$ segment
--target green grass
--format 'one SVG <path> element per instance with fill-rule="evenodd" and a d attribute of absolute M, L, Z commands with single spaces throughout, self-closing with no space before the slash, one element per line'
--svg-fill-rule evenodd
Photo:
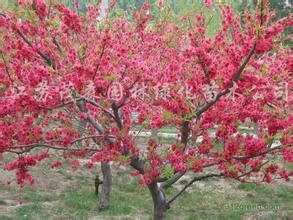
<path fill-rule="evenodd" d="M 96 198 L 95 194 L 91 191 L 69 191 L 65 193 L 60 195 L 58 198 L 58 200 L 64 204 L 66 210 L 67 209 L 76 212 L 78 211 L 78 214 L 81 216 L 85 215 L 88 211 L 94 209 L 93 203 L 96 199 Z"/>
<path fill-rule="evenodd" d="M 17 210 L 16 214 L 15 219 L 19 220 L 23 220 L 40 219 L 48 219 L 49 216 L 45 209 L 39 204 L 35 203 L 34 204 L 26 205 L 19 208 Z"/>
<path fill-rule="evenodd" d="M 57 172 L 58 173 L 64 176 L 66 180 L 72 180 L 72 175 L 71 174 L 67 172 L 62 169 L 58 169 Z"/>
<path fill-rule="evenodd" d="M 240 197 L 238 196 L 234 196 L 228 193 L 217 193 L 214 188 L 206 189 L 196 189 L 196 191 L 184 193 L 178 200 L 174 208 L 169 211 L 168 215 L 173 216 L 180 211 L 180 207 L 184 207 L 185 212 L 189 219 L 242 219 L 242 215 L 249 213 L 252 215 L 260 211 L 273 211 L 270 209 L 257 210 L 249 207 L 257 207 L 257 205 L 276 205 L 273 207 L 280 208 L 281 211 L 292 210 L 292 198 L 293 194 L 292 190 L 287 187 L 281 187 L 276 190 L 269 186 L 256 188 L 249 186 L 250 187 L 243 186 L 246 184 L 241 184 L 240 191 L 245 188 L 246 195 Z M 272 218 L 278 218 L 278 210 L 273 210 L 275 213 L 270 216 Z M 237 206 L 243 207 L 241 209 Z"/>
<path fill-rule="evenodd" d="M 21 190 L 13 185 L 9 187 L 0 183 L 0 220 L 6 219 L 87 219 L 94 216 L 111 217 L 141 217 L 151 218 L 152 214 L 152 202 L 151 197 L 147 189 L 138 184 L 138 177 L 129 177 L 130 169 L 113 169 L 113 186 L 111 194 L 111 205 L 108 211 L 98 213 L 96 210 L 98 198 L 94 194 L 94 176 L 97 174 L 101 175 L 98 169 L 94 169 L 90 170 L 82 168 L 78 171 L 73 171 L 69 162 L 58 170 L 48 170 L 45 176 L 39 175 L 35 186 L 27 186 Z M 204 186 L 196 184 L 191 187 L 185 192 L 173 203 L 171 208 L 167 213 L 167 219 L 176 219 L 175 216 L 181 216 L 185 219 L 243 219 L 243 216 L 253 216 L 252 219 L 288 219 L 293 213 L 293 188 L 288 184 L 280 184 L 282 183 L 258 186 L 249 183 L 241 184 L 231 181 L 225 180 L 224 188 L 216 179 L 210 179 L 204 182 Z M 9 213 L 1 213 L 1 208 L 8 206 L 7 200 L 13 200 L 17 201 L 19 197 L 19 192 L 25 203 Z M 270 205 L 270 204 L 277 205 L 281 208 L 277 210 L 256 210 L 231 207 L 232 204 L 245 206 Z M 184 179 L 179 181 L 176 187 L 172 187 L 166 191 L 167 198 L 171 198 L 181 188 L 188 183 L 188 179 Z M 50 184 L 45 188 L 38 183 L 48 181 L 54 179 L 55 184 Z M 1 192 L 6 194 L 9 193 L 9 197 L 1 198 Z M 264 216 L 257 216 L 256 214 L 262 212 L 268 214 Z M 285 166 L 292 169 L 292 164 L 285 163 Z M 43 169 L 45 164 L 38 168 Z"/>
<path fill-rule="evenodd" d="M 0 219 L 14 219 L 87 219 L 94 216 L 105 217 L 128 219 L 132 217 L 151 219 L 152 213 L 152 200 L 147 188 L 142 187 L 138 183 L 139 177 L 129 177 L 130 170 L 127 168 L 126 170 L 113 168 L 113 183 L 110 206 L 109 210 L 102 212 L 97 212 L 96 210 L 98 199 L 94 193 L 94 176 L 97 174 L 101 175 L 99 169 L 94 169 L 90 170 L 82 168 L 77 171 L 72 171 L 70 163 L 64 163 L 64 166 L 58 170 L 48 170 L 45 176 L 38 176 L 36 186 L 27 186 L 20 190 L 13 185 L 9 187 L 0 183 Z M 250 219 L 288 219 L 293 213 L 293 189 L 287 184 L 279 184 L 264 185 L 259 187 L 253 184 L 240 184 L 236 182 L 225 180 L 223 184 L 219 184 L 218 179 L 210 179 L 199 184 L 195 184 L 180 196 L 172 205 L 167 214 L 167 219 L 175 219 L 179 216 L 185 219 L 243 219 L 243 216 L 254 216 Z M 13 200 L 17 201 L 19 197 L 19 192 L 24 201 L 24 204 L 7 213 L 1 213 L 1 208 L 5 207 L 10 204 L 6 200 Z M 281 208 L 277 210 L 262 210 L 244 209 L 232 207 L 238 205 L 244 206 L 271 205 L 269 204 L 277 205 Z M 166 191 L 167 198 L 171 198 L 181 188 L 188 183 L 189 179 L 181 179 L 177 184 Z M 54 179 L 55 184 L 49 184 L 46 188 L 38 183 L 49 181 Z M 9 193 L 9 197 L 1 198 L 1 192 Z M 264 216 L 258 216 L 257 213 L 264 213 Z M 288 168 L 293 166 L 287 164 Z"/>
<path fill-rule="evenodd" d="M 4 216 L 0 215 L 0 219 L 3 220 L 13 220 L 13 218 L 12 217 Z"/>
<path fill-rule="evenodd" d="M 36 194 L 35 192 L 31 191 L 30 193 L 26 191 L 24 194 L 23 199 L 26 201 L 30 201 L 36 203 L 49 201 L 53 201 L 54 200 L 54 196 L 48 194 L 46 195 Z"/>
<path fill-rule="evenodd" d="M 151 218 L 152 214 L 152 202 L 151 197 L 147 189 L 138 184 L 138 177 L 128 177 L 128 170 L 115 170 L 111 195 L 111 205 L 108 210 L 100 213 L 96 212 L 98 198 L 94 195 L 93 178 L 87 175 L 72 174 L 72 180 L 66 180 L 66 176 L 62 176 L 63 181 L 74 181 L 76 182 L 62 192 L 56 193 L 57 186 L 50 191 L 45 193 L 38 190 L 39 186 L 23 188 L 22 193 L 25 204 L 16 209 L 15 213 L 7 213 L 7 217 L 0 212 L 0 219 L 87 219 L 94 216 L 107 217 L 121 217 L 126 219 L 129 217 L 141 217 Z M 251 219 L 258 219 L 257 213 L 262 212 L 272 212 L 259 219 L 288 219 L 293 211 L 293 189 L 288 186 L 279 184 L 275 185 L 267 185 L 258 187 L 253 184 L 240 184 L 236 182 L 226 181 L 223 190 L 216 179 L 211 179 L 204 182 L 204 186 L 198 185 L 194 185 L 185 192 L 173 203 L 171 208 L 167 213 L 167 219 L 175 219 L 179 216 L 189 219 L 242 219 L 244 215 L 256 216 Z M 243 207 L 262 205 L 267 205 L 274 204 L 280 207 L 276 210 L 265 209 L 261 210 L 247 209 L 236 207 L 238 204 Z M 170 198 L 189 181 L 187 180 L 180 180 L 177 188 L 171 187 L 166 192 L 166 196 Z M 18 189 L 8 188 L 13 199 L 18 193 Z M 6 204 L 0 202 L 0 208 Z M 7 189 L 0 187 L 2 191 Z"/>
<path fill-rule="evenodd" d="M 286 162 L 284 165 L 284 169 L 285 169 L 289 171 L 293 171 L 293 163 Z"/>
<path fill-rule="evenodd" d="M 158 132 L 167 133 L 178 133 L 178 129 L 176 127 L 172 126 L 167 126 L 163 127 L 159 129 L 158 128 Z M 132 131 L 150 131 L 150 130 L 145 129 L 140 125 L 136 124 L 138 125 L 134 125 L 132 129 Z"/>

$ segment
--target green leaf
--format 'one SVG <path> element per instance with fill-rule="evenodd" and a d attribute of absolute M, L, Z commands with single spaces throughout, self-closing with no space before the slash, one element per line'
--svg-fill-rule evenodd
<path fill-rule="evenodd" d="M 167 166 L 164 170 L 163 172 L 163 176 L 168 179 L 172 178 L 174 174 L 174 170 L 171 166 Z"/>
<path fill-rule="evenodd" d="M 104 76 L 104 79 L 107 81 L 115 81 L 117 77 L 118 76 L 114 73 L 109 74 L 111 75 Z"/>
<path fill-rule="evenodd" d="M 163 120 L 164 122 L 168 122 L 173 115 L 173 113 L 169 111 L 164 111 L 163 114 Z"/>

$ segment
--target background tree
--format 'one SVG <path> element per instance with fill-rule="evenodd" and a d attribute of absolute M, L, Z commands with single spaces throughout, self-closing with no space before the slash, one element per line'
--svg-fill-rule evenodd
<path fill-rule="evenodd" d="M 269 0 L 271 10 L 274 10 L 276 15 L 274 19 L 274 20 L 278 20 L 279 19 L 287 16 L 290 15 L 291 11 L 292 11 L 293 7 L 292 1 L 284 0 L 274 1 L 276 0 Z M 257 0 L 244 0 L 240 2 L 242 3 L 240 5 L 239 3 L 238 9 L 240 12 L 247 8 L 252 12 L 257 5 Z M 292 35 L 293 34 L 293 30 L 292 27 L 288 27 L 284 32 L 286 36 Z M 287 44 L 292 45 L 292 39 L 288 38 L 287 39 L 283 41 Z"/>

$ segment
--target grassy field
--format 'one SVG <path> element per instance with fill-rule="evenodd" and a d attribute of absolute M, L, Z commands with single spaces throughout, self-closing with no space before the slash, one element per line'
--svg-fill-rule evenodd
<path fill-rule="evenodd" d="M 137 177 L 130 177 L 126 174 L 130 171 L 126 169 L 117 169 L 113 165 L 113 188 L 111 196 L 111 206 L 109 210 L 100 213 L 96 211 L 97 198 L 94 193 L 94 175 L 100 172 L 99 168 L 90 170 L 83 168 L 73 172 L 68 163 L 56 172 L 56 170 L 48 170 L 45 162 L 41 167 L 33 169 L 33 173 L 36 178 L 36 185 L 30 186 L 20 189 L 15 185 L 6 186 L 3 182 L 12 177 L 12 173 L 7 173 L 1 170 L 0 197 L 0 219 L 67 219 L 151 219 L 152 211 L 152 205 L 151 198 L 147 189 L 140 186 L 137 182 Z M 250 184 L 241 184 L 223 179 L 209 179 L 211 180 L 196 183 L 176 201 L 168 212 L 168 219 L 261 219 L 290 219 L 293 215 L 293 186 L 292 182 L 277 182 L 270 185 L 262 186 L 258 187 Z M 166 193 L 169 197 L 181 188 L 187 183 L 188 179 L 183 179 Z M 19 204 L 20 197 L 24 202 Z"/>

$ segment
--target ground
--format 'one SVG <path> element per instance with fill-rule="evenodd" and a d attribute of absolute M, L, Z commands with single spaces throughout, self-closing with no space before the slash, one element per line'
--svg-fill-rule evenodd
<path fill-rule="evenodd" d="M 48 163 L 44 163 L 39 167 L 34 168 L 32 172 L 36 178 L 36 182 L 34 186 L 27 186 L 21 190 L 15 183 L 8 186 L 5 184 L 6 180 L 15 178 L 13 172 L 0 171 L 0 219 L 89 219 L 94 220 L 107 219 L 151 219 L 152 211 L 152 204 L 150 195 L 146 188 L 140 186 L 137 182 L 137 177 L 128 177 L 129 169 L 120 169 L 113 164 L 113 188 L 111 196 L 111 207 L 108 211 L 97 213 L 96 208 L 98 199 L 94 193 L 94 182 L 95 174 L 101 174 L 98 165 L 90 170 L 84 167 L 77 170 L 72 170 L 68 161 L 59 170 L 48 169 Z M 251 184 L 242 184 L 230 180 L 222 179 L 211 179 L 206 181 L 196 183 L 186 192 L 173 203 L 171 208 L 168 212 L 168 219 L 269 219 L 290 219 L 293 215 L 293 182 L 289 182 L 279 181 L 272 184 L 258 187 Z M 169 197 L 172 195 L 187 183 L 188 179 L 187 177 L 166 192 Z M 21 205 L 19 201 L 23 201 Z"/>

